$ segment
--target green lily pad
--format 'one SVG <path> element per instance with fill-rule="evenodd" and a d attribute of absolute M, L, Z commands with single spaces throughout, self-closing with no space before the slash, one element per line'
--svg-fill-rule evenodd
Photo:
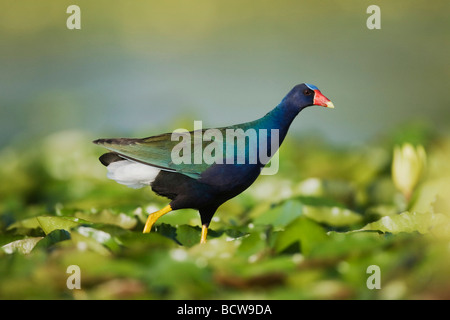
<path fill-rule="evenodd" d="M 61 229 L 57 229 L 52 231 L 48 234 L 40 241 L 39 241 L 33 249 L 34 250 L 41 248 L 45 249 L 49 248 L 53 245 L 62 241 L 69 240 L 71 239 L 71 235 L 70 235 L 69 231 Z"/>
<path fill-rule="evenodd" d="M 274 245 L 276 252 L 282 252 L 292 246 L 298 246 L 301 252 L 306 255 L 310 253 L 313 247 L 328 239 L 325 230 L 319 225 L 311 219 L 304 217 L 299 217 L 287 226 L 284 231 L 279 232 Z"/>
<path fill-rule="evenodd" d="M 119 226 L 125 229 L 130 229 L 134 228 L 137 224 L 137 219 L 128 215 L 124 213 L 115 213 L 110 210 L 105 209 L 101 211 L 97 212 L 90 213 L 81 211 L 76 212 L 75 215 L 76 217 L 90 222 L 97 223 L 111 224 Z"/>
<path fill-rule="evenodd" d="M 362 216 L 355 212 L 348 209 L 335 206 L 331 207 L 323 206 L 313 206 L 305 205 L 303 208 L 304 215 L 318 222 L 327 224 L 327 225 L 336 227 L 340 227 L 353 225 L 362 221 Z"/>
<path fill-rule="evenodd" d="M 392 216 L 387 216 L 383 217 L 377 221 L 368 224 L 360 230 L 373 230 L 385 233 L 387 232 L 395 234 L 402 232 L 418 232 L 422 234 L 433 233 L 440 235 L 446 236 L 450 230 L 450 218 L 443 214 L 427 212 L 423 213 L 415 212 L 405 212 L 398 215 Z"/>
<path fill-rule="evenodd" d="M 40 228 L 40 226 L 39 222 L 36 217 L 32 217 L 32 218 L 25 219 L 17 221 L 13 223 L 8 226 L 7 230 L 18 229 L 22 230 L 25 229 L 33 229 Z"/>
<path fill-rule="evenodd" d="M 275 227 L 283 227 L 287 225 L 298 217 L 302 214 L 303 205 L 300 201 L 296 200 L 286 200 L 270 209 L 266 211 L 254 219 L 253 223 L 257 225 L 272 225 Z"/>
<path fill-rule="evenodd" d="M 84 226 L 80 226 L 74 231 L 85 238 L 88 238 L 92 240 L 91 242 L 95 242 L 96 243 L 101 244 L 107 248 L 112 251 L 119 251 L 121 243 L 117 238 L 113 237 L 110 233 L 90 227 Z"/>
<path fill-rule="evenodd" d="M 62 229 L 70 231 L 70 229 L 79 225 L 79 223 L 65 218 L 53 216 L 41 216 L 36 218 L 39 224 L 39 225 L 46 234 L 48 234 L 53 231 L 58 229 Z"/>
<path fill-rule="evenodd" d="M 201 228 L 187 225 L 182 225 L 177 228 L 176 235 L 176 240 L 185 246 L 190 247 L 195 246 L 193 245 L 199 244 L 201 235 Z"/>
<path fill-rule="evenodd" d="M 37 243 L 43 239 L 43 237 L 30 237 L 25 239 L 17 240 L 2 246 L 1 249 L 4 253 L 10 254 L 14 252 L 18 252 L 24 254 L 29 254 L 33 249 L 36 245 Z"/>

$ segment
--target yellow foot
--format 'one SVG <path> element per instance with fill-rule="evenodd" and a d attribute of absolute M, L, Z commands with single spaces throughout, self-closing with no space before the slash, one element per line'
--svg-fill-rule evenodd
<path fill-rule="evenodd" d="M 202 244 L 206 243 L 207 234 L 208 230 L 208 226 L 209 225 L 206 224 L 202 225 L 201 239 L 200 242 Z"/>
<path fill-rule="evenodd" d="M 173 210 L 172 209 L 170 205 L 168 205 L 160 210 L 150 214 L 147 219 L 146 223 L 144 227 L 143 233 L 148 233 L 150 232 L 153 225 L 160 217 L 169 212 Z"/>

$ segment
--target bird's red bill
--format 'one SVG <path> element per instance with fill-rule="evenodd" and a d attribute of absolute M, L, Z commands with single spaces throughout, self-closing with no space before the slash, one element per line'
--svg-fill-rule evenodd
<path fill-rule="evenodd" d="M 316 105 L 330 108 L 334 108 L 334 106 L 332 102 L 327 98 L 318 90 L 314 90 L 315 94 L 313 104 Z"/>

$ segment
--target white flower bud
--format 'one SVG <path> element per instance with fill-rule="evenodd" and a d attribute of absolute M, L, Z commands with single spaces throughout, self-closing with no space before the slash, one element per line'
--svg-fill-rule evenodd
<path fill-rule="evenodd" d="M 409 200 L 414 189 L 422 176 L 426 166 L 426 154 L 423 146 L 419 145 L 416 147 L 408 143 L 407 143 L 400 147 L 396 146 L 394 150 L 392 166 L 392 175 L 393 181 L 397 189 L 402 192 L 406 199 Z"/>

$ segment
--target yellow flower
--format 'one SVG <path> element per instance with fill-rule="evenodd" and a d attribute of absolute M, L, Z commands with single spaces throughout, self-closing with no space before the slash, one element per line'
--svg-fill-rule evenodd
<path fill-rule="evenodd" d="M 396 146 L 394 149 L 392 168 L 392 175 L 393 181 L 397 189 L 401 191 L 405 197 L 408 202 L 413 191 L 423 174 L 426 164 L 426 154 L 423 146 L 419 145 L 416 147 L 408 143 L 407 143 L 400 147 Z"/>

